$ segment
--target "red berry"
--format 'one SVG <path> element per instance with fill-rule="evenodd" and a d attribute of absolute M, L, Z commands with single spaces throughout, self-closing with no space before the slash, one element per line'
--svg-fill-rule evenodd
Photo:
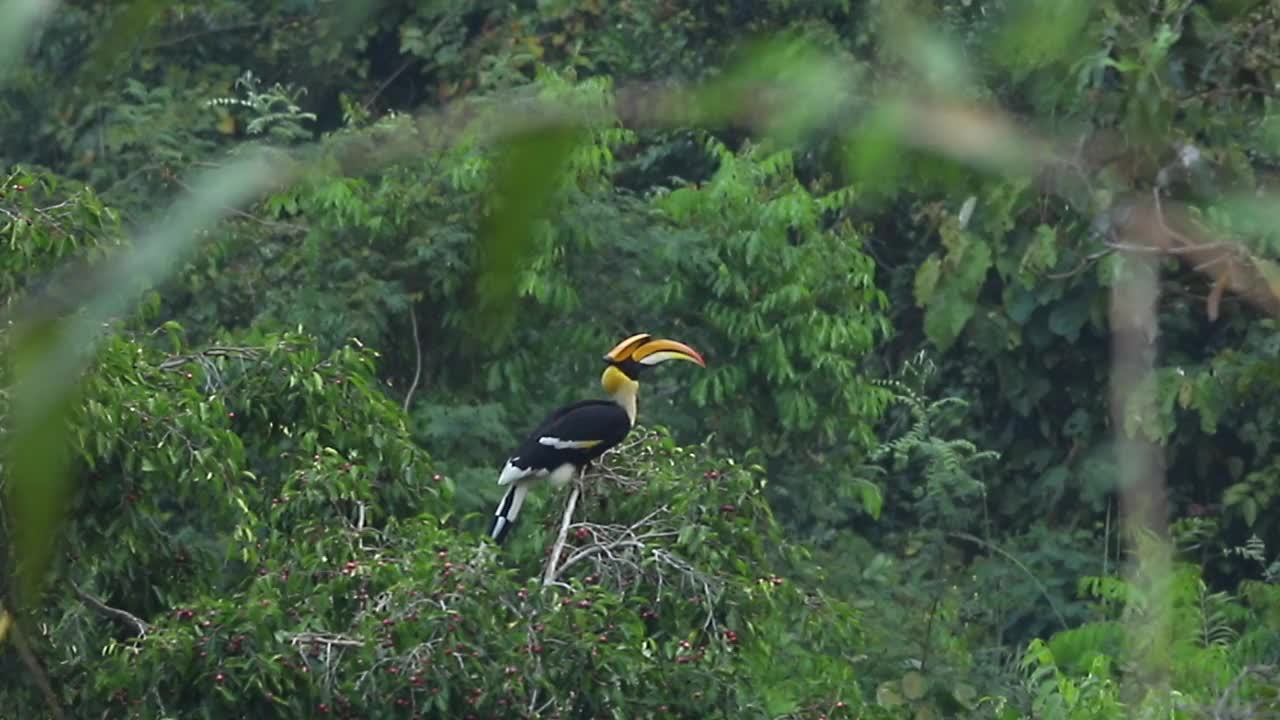
<path fill-rule="evenodd" d="M 221 684 L 225 682 L 225 675 L 222 673 L 217 673 L 214 678 L 217 683 Z"/>

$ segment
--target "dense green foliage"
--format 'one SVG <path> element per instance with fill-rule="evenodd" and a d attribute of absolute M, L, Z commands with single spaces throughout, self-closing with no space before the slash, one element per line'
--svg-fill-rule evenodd
<path fill-rule="evenodd" d="M 1051 0 L 893 3 L 823 0 L 675 4 L 666 2 L 148 2 L 59 5 L 3 80 L 0 208 L 4 459 L 0 608 L 0 715 L 35 718 L 55 704 L 71 717 L 996 717 L 1000 718 L 1259 717 L 1280 714 L 1280 466 L 1276 463 L 1280 262 L 1270 196 L 1280 155 L 1273 92 L 1280 66 L 1280 3 Z M 511 543 L 498 551 L 481 540 L 506 452 L 553 406 L 597 393 L 601 352 L 638 331 L 682 339 L 707 356 L 707 370 L 646 376 L 637 432 L 592 475 L 569 523 L 560 566 L 545 571 L 565 510 L 562 494 L 531 495 Z M 1115 298 L 1136 284 L 1135 257 L 1159 266 L 1158 324 L 1137 343 L 1154 372 L 1112 392 L 1114 338 L 1142 322 Z M 1124 451 L 1141 440 L 1162 456 L 1156 528 L 1133 527 Z M 70 348 L 93 351 L 40 393 L 22 383 Z M 274 174 L 245 175 L 261 145 L 276 148 Z"/>

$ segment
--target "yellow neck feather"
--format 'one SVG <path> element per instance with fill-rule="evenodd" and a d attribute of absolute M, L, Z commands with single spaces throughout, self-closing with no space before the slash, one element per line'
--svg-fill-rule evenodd
<path fill-rule="evenodd" d="M 602 373 L 601 382 L 606 393 L 626 411 L 632 425 L 635 424 L 637 412 L 637 397 L 639 384 L 617 368 L 611 365 Z"/>

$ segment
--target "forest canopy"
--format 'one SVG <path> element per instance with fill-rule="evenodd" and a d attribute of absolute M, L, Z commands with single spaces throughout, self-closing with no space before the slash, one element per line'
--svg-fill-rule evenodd
<path fill-rule="evenodd" d="M 1276 228 L 1280 1 L 1090 0 L 603 2 L 224 0 L 196 3 L 1 1 L 0 220 L 0 717 L 687 718 L 1280 718 L 1280 470 L 1271 433 L 1280 414 L 1280 240 Z M 504 545 L 486 540 L 504 461 L 544 415 L 571 401 L 599 396 L 603 353 L 639 332 L 686 341 L 706 359 L 706 369 L 646 372 L 635 429 L 569 488 L 534 490 Z"/>

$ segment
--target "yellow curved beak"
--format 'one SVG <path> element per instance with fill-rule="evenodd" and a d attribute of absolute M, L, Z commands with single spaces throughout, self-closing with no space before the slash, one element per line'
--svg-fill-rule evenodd
<path fill-rule="evenodd" d="M 692 362 L 702 367 L 706 367 L 703 357 L 689 345 L 671 339 L 652 339 L 651 334 L 641 333 L 632 336 L 620 342 L 604 356 L 605 361 L 618 362 L 631 360 L 647 366 L 657 365 L 668 360 L 682 360 Z"/>
<path fill-rule="evenodd" d="M 651 366 L 670 360 L 682 360 L 691 362 L 705 368 L 706 364 L 702 356 L 690 346 L 677 341 L 666 339 L 659 339 L 647 342 L 636 348 L 632 354 L 632 359 L 646 366 Z"/>
<path fill-rule="evenodd" d="M 632 354 L 636 347 L 650 340 L 651 336 L 646 333 L 640 333 L 631 336 L 618 343 L 617 345 L 604 355 L 604 360 L 610 362 L 622 362 L 629 358 Z"/>

